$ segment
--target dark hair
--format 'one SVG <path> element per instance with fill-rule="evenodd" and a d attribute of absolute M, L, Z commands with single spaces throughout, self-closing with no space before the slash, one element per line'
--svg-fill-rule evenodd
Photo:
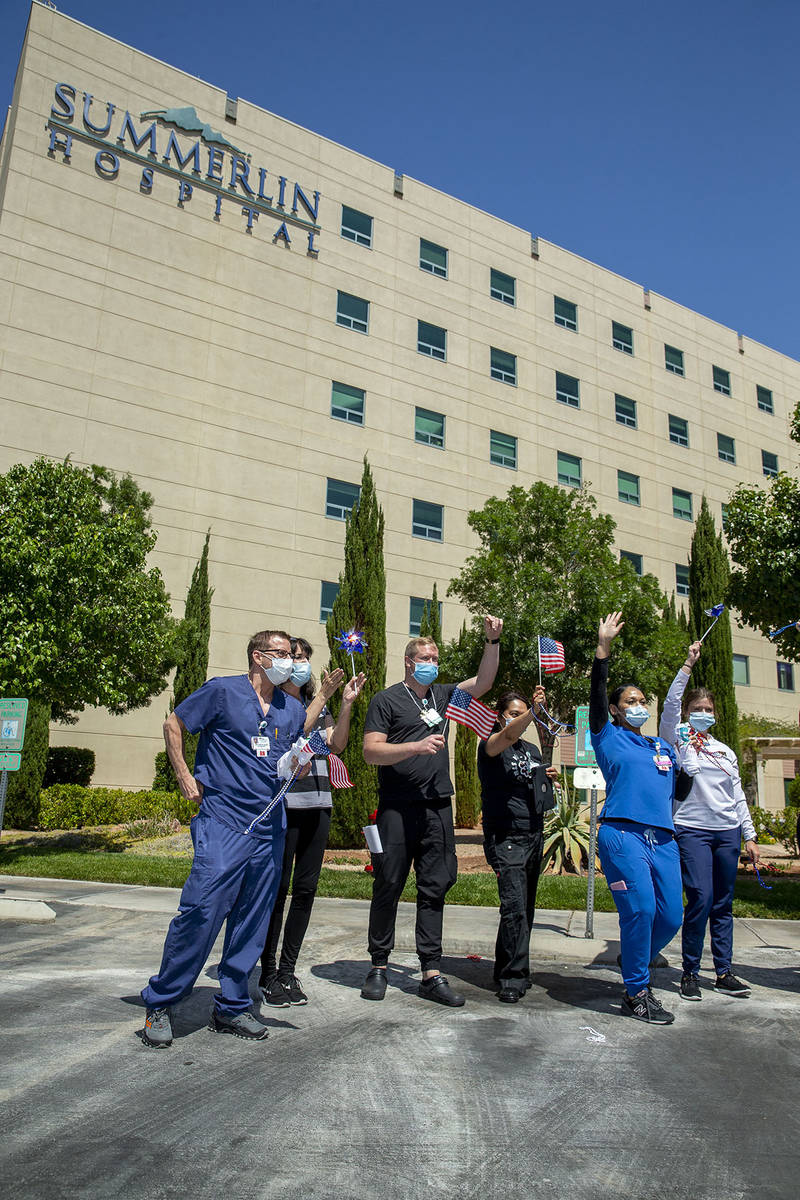
<path fill-rule="evenodd" d="M 496 709 L 498 717 L 492 732 L 496 732 L 503 727 L 499 719 L 501 715 L 513 701 L 520 701 L 530 708 L 530 700 L 517 690 L 510 690 L 501 694 L 496 703 Z"/>
<path fill-rule="evenodd" d="M 269 642 L 274 638 L 281 638 L 292 643 L 289 636 L 284 630 L 264 630 L 253 635 L 248 643 L 247 654 L 248 672 L 252 665 L 252 656 L 254 651 L 263 652 L 269 652 Z"/>
<path fill-rule="evenodd" d="M 299 690 L 299 696 L 302 703 L 306 709 L 314 697 L 316 689 L 316 681 L 312 675 L 308 680 Z M 309 642 L 304 638 L 300 636 L 292 636 L 290 640 L 292 655 L 293 657 L 298 646 L 310 661 L 313 651 Z"/>
<path fill-rule="evenodd" d="M 619 701 L 624 692 L 631 688 L 635 688 L 640 691 L 637 684 L 629 683 L 615 688 L 609 697 L 609 704 L 619 705 Z M 618 724 L 617 716 L 610 714 L 611 718 L 613 724 Z"/>
<path fill-rule="evenodd" d="M 686 693 L 683 700 L 683 717 L 686 719 L 690 705 L 699 700 L 710 700 L 716 716 L 716 705 L 715 698 L 712 692 L 705 687 L 701 686 L 693 689 Z"/>

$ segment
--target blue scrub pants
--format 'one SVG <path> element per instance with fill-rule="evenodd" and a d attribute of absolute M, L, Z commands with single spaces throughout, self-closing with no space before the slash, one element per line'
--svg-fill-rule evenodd
<path fill-rule="evenodd" d="M 188 996 L 201 972 L 224 921 L 228 922 L 218 976 L 221 992 L 214 997 L 217 1010 L 233 1015 L 250 1009 L 249 976 L 262 951 L 281 872 L 285 832 L 285 818 L 282 804 L 272 815 L 270 824 L 262 826 L 268 836 L 247 835 L 222 824 L 211 816 L 199 814 L 192 820 L 191 831 L 195 854 L 192 869 L 181 894 L 178 913 L 169 926 L 159 971 L 140 994 L 147 1007 L 171 1006 Z"/>
<path fill-rule="evenodd" d="M 731 829 L 715 830 L 677 827 L 676 837 L 680 855 L 683 883 L 687 902 L 683 920 L 682 939 L 683 970 L 684 974 L 698 974 L 706 929 L 710 919 L 711 946 L 714 965 L 719 977 L 731 970 L 733 938 L 732 902 L 741 848 L 741 825 Z"/>
<path fill-rule="evenodd" d="M 649 963 L 675 935 L 681 926 L 683 914 L 680 857 L 673 833 L 667 829 L 647 827 L 639 823 L 609 819 L 601 822 L 598 834 L 598 851 L 603 871 L 619 914 L 622 972 L 627 993 L 632 996 L 649 987 Z"/>

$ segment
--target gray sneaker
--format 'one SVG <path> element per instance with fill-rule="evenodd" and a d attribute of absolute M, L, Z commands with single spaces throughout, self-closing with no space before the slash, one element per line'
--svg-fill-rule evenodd
<path fill-rule="evenodd" d="M 143 1044 L 156 1048 L 166 1048 L 172 1044 L 173 1034 L 170 1016 L 168 1008 L 162 1007 L 160 1008 L 147 1008 L 145 1025 L 142 1035 Z"/>
<path fill-rule="evenodd" d="M 268 1028 L 249 1009 L 237 1014 L 222 1013 L 215 1007 L 213 1011 L 210 1028 L 216 1032 L 233 1034 L 235 1036 L 250 1040 L 265 1040 L 270 1032 Z"/>

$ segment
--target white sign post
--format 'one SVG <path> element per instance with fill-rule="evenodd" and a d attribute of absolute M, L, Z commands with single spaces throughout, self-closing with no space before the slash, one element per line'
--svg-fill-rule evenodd
<path fill-rule="evenodd" d="M 573 788 L 590 790 L 590 840 L 589 844 L 585 938 L 593 938 L 594 899 L 595 891 L 597 828 L 597 794 L 599 790 L 605 791 L 605 782 L 601 772 L 596 766 L 578 766 L 573 773 Z"/>

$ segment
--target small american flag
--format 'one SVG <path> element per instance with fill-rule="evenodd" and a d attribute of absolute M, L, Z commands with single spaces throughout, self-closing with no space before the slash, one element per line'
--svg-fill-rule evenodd
<path fill-rule="evenodd" d="M 465 691 L 456 687 L 453 692 L 445 713 L 445 717 L 470 728 L 483 740 L 487 739 L 491 733 L 497 719 L 496 713 Z"/>
<path fill-rule="evenodd" d="M 558 673 L 565 670 L 565 658 L 563 644 L 550 638 L 538 636 L 540 665 L 542 670 L 546 675 Z"/>
<path fill-rule="evenodd" d="M 338 756 L 332 753 L 325 738 L 318 730 L 313 730 L 307 740 L 304 749 L 317 755 L 327 758 L 328 762 L 328 771 L 332 787 L 340 789 L 352 788 L 353 784 L 350 778 L 344 763 Z"/>

